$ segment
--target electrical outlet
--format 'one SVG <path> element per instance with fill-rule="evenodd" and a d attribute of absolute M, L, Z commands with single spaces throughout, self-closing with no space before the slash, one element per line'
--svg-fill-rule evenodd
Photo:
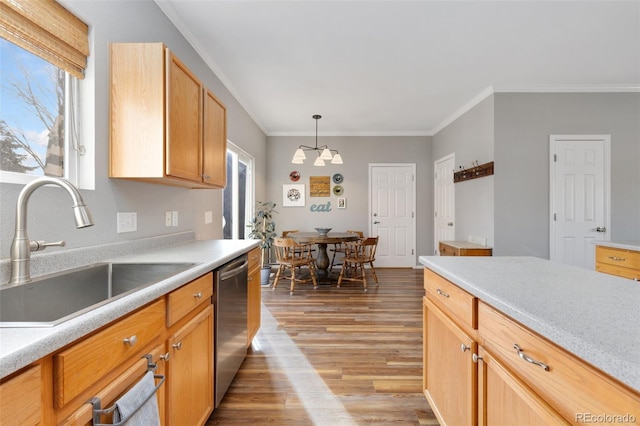
<path fill-rule="evenodd" d="M 173 211 L 172 214 L 172 225 L 173 227 L 177 227 L 178 225 L 178 211 Z"/>
<path fill-rule="evenodd" d="M 213 222 L 213 218 L 212 211 L 205 211 L 204 223 L 206 224 L 210 224 Z"/>
<path fill-rule="evenodd" d="M 124 233 L 133 232 L 137 231 L 137 212 L 117 212 L 117 233 Z"/>
<path fill-rule="evenodd" d="M 171 227 L 172 225 L 172 212 L 170 211 L 166 211 L 165 214 L 165 227 Z"/>

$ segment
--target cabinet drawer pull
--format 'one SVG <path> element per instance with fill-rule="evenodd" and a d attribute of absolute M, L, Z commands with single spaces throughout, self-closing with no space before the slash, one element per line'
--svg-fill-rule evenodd
<path fill-rule="evenodd" d="M 468 350 L 470 350 L 470 346 L 468 346 L 463 343 L 462 343 L 460 348 L 463 353 Z"/>
<path fill-rule="evenodd" d="M 472 359 L 474 363 L 478 363 L 480 359 L 481 361 L 483 358 L 475 353 L 472 355 Z"/>
<path fill-rule="evenodd" d="M 130 346 L 134 346 L 137 342 L 137 337 L 138 336 L 134 335 L 129 338 L 127 338 L 123 339 L 123 343 L 128 345 Z"/>
<path fill-rule="evenodd" d="M 448 298 L 449 297 L 450 297 L 448 293 L 443 292 L 440 288 L 437 288 L 436 291 L 438 294 Z"/>
<path fill-rule="evenodd" d="M 202 297 L 202 292 L 196 292 L 198 293 L 194 293 L 193 296 L 197 299 L 201 299 Z"/>
<path fill-rule="evenodd" d="M 522 359 L 530 363 L 537 365 L 541 367 L 546 371 L 549 371 L 549 366 L 539 361 L 537 361 L 533 359 L 526 355 L 523 351 L 518 345 L 519 344 L 514 344 L 514 348 Z"/>
<path fill-rule="evenodd" d="M 619 257 L 615 256 L 609 256 L 608 258 L 615 261 L 624 261 L 627 259 Z"/>
<path fill-rule="evenodd" d="M 160 359 L 165 361 L 165 362 L 169 360 L 171 355 L 170 354 L 169 352 L 168 352 L 164 354 L 159 357 Z"/>
<path fill-rule="evenodd" d="M 178 350 L 181 350 L 182 346 L 182 341 L 179 342 L 174 344 L 173 343 L 172 347 Z"/>

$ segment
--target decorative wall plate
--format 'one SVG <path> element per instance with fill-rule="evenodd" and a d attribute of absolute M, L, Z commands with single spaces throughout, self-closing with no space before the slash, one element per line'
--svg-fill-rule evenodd
<path fill-rule="evenodd" d="M 338 196 L 343 194 L 344 192 L 344 190 L 342 186 L 340 185 L 335 185 L 333 188 L 333 193 Z"/>
<path fill-rule="evenodd" d="M 339 184 L 343 182 L 343 176 L 339 173 L 335 173 L 332 178 L 334 183 Z"/>
<path fill-rule="evenodd" d="M 300 173 L 297 171 L 292 171 L 289 176 L 291 181 L 295 182 L 299 180 L 300 178 Z"/>

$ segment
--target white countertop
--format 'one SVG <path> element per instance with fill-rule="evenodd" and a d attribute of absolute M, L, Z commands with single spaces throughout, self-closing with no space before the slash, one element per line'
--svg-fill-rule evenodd
<path fill-rule="evenodd" d="M 160 249 L 144 251 L 138 254 L 103 260 L 123 262 L 178 262 L 197 263 L 197 265 L 183 272 L 84 314 L 52 327 L 36 327 L 0 328 L 0 379 L 101 327 L 200 276 L 220 266 L 259 245 L 258 240 L 202 240 Z"/>
<path fill-rule="evenodd" d="M 597 245 L 616 248 L 631 250 L 640 251 L 640 241 L 595 241 L 594 244 Z"/>
<path fill-rule="evenodd" d="M 640 306 L 640 283 L 630 280 L 532 257 L 452 257 L 420 256 L 420 263 L 459 286 L 476 297 L 606 373 L 640 392 Z"/>

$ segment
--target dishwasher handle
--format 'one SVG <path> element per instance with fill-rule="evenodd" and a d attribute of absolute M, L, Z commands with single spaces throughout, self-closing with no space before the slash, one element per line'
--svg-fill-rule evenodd
<path fill-rule="evenodd" d="M 248 269 L 248 262 L 246 258 L 239 259 L 229 264 L 218 270 L 220 280 L 225 280 L 232 277 L 237 275 Z"/>

